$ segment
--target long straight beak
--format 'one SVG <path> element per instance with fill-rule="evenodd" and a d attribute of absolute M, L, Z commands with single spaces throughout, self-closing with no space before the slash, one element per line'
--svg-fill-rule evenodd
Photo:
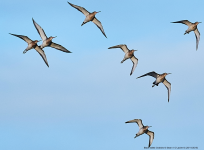
<path fill-rule="evenodd" d="M 56 36 L 54 37 L 52 38 L 54 38 L 58 37 Z"/>
<path fill-rule="evenodd" d="M 172 73 L 167 73 L 167 75 L 170 74 Z"/>
<path fill-rule="evenodd" d="M 38 40 L 38 42 L 42 41 L 43 40 Z"/>
<path fill-rule="evenodd" d="M 98 13 L 102 11 L 98 11 L 97 13 Z"/>
<path fill-rule="evenodd" d="M 203 22 L 198 22 L 201 23 Z"/>

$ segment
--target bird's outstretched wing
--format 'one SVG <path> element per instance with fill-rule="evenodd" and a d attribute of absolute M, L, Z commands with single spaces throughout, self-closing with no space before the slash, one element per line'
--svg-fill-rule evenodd
<path fill-rule="evenodd" d="M 169 83 L 165 78 L 163 82 L 163 83 L 166 87 L 168 91 L 168 101 L 169 103 L 171 89 L 171 83 Z"/>
<path fill-rule="evenodd" d="M 37 30 L 43 41 L 47 39 L 47 37 L 43 29 L 35 22 L 33 18 L 32 18 L 34 25 Z"/>
<path fill-rule="evenodd" d="M 150 72 L 139 77 L 136 78 L 140 78 L 148 75 L 153 77 L 156 78 L 157 78 L 158 73 L 157 75 L 157 73 L 153 71 L 154 72 Z"/>
<path fill-rule="evenodd" d="M 97 25 L 97 26 L 101 31 L 106 38 L 107 38 L 102 25 L 100 21 L 96 18 L 95 17 L 92 21 L 93 23 Z"/>
<path fill-rule="evenodd" d="M 67 50 L 67 49 L 60 45 L 52 42 L 50 45 L 50 47 L 54 48 L 67 53 L 71 53 L 71 52 Z"/>
<path fill-rule="evenodd" d="M 152 132 L 148 130 L 146 134 L 150 135 L 149 136 L 149 146 L 147 147 L 150 147 L 153 141 L 154 137 L 154 132 Z"/>
<path fill-rule="evenodd" d="M 49 67 L 47 59 L 45 54 L 43 50 L 38 46 L 36 46 L 35 49 L 41 56 L 48 67 Z"/>
<path fill-rule="evenodd" d="M 71 6 L 75 8 L 81 12 L 86 16 L 90 14 L 85 8 L 72 4 L 68 2 Z"/>
<path fill-rule="evenodd" d="M 184 24 L 188 26 L 191 26 L 193 24 L 187 20 L 180 20 L 182 21 L 171 22 L 174 23 L 180 23 Z"/>
<path fill-rule="evenodd" d="M 134 71 L 138 63 L 138 59 L 134 56 L 132 57 L 131 58 L 131 59 L 133 63 L 132 69 L 130 74 L 131 76 Z"/>
<path fill-rule="evenodd" d="M 9 33 L 12 35 L 20 38 L 29 44 L 30 42 L 31 44 L 32 40 L 26 36 L 13 34 Z"/>
<path fill-rule="evenodd" d="M 116 48 L 120 48 L 125 52 L 123 53 L 127 53 L 129 50 L 125 44 L 120 44 L 122 45 L 118 45 L 107 48 L 109 49 Z"/>
<path fill-rule="evenodd" d="M 200 34 L 197 28 L 194 32 L 196 37 L 196 51 L 198 48 L 198 46 L 200 38 Z"/>
<path fill-rule="evenodd" d="M 142 120 L 140 119 L 135 119 L 131 120 L 124 123 L 137 123 L 139 127 L 139 128 L 143 128 Z"/>

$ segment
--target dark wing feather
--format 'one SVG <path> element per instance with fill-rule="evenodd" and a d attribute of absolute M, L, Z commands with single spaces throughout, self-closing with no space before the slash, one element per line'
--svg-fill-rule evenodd
<path fill-rule="evenodd" d="M 47 59 L 45 54 L 43 50 L 38 46 L 36 46 L 35 49 L 40 55 L 43 59 L 47 66 L 49 67 Z"/>
<path fill-rule="evenodd" d="M 190 26 L 192 23 L 187 20 L 180 20 L 182 21 L 171 22 L 174 23 L 180 23 L 184 24 L 188 26 Z"/>
<path fill-rule="evenodd" d="M 127 48 L 127 45 L 123 44 L 119 45 L 118 45 L 110 47 L 107 49 L 117 48 L 121 48 L 122 49 L 124 53 L 126 53 L 130 50 Z"/>
<path fill-rule="evenodd" d="M 52 42 L 50 45 L 50 47 L 54 48 L 67 53 L 71 53 L 71 52 L 67 50 L 67 49 L 60 45 Z"/>
<path fill-rule="evenodd" d="M 12 35 L 20 38 L 29 44 L 30 42 L 31 44 L 32 40 L 26 36 L 22 35 L 11 34 L 10 32 L 11 36 Z"/>
<path fill-rule="evenodd" d="M 41 37 L 43 41 L 47 39 L 47 37 L 44 31 L 41 27 L 42 26 L 40 26 L 35 22 L 33 18 L 32 17 L 33 23 L 36 29 Z"/>
<path fill-rule="evenodd" d="M 157 73 L 153 71 L 154 72 L 150 72 L 139 77 L 136 78 L 140 78 L 148 75 L 153 77 L 156 78 L 157 78 L 158 73 L 157 75 Z"/>
<path fill-rule="evenodd" d="M 165 78 L 163 82 L 163 83 L 166 87 L 168 91 L 168 101 L 169 103 L 171 89 L 171 83 L 169 83 Z"/>
<path fill-rule="evenodd" d="M 154 137 L 154 132 L 148 130 L 146 134 L 149 135 L 149 143 L 148 147 L 150 147 L 153 141 Z"/>
<path fill-rule="evenodd" d="M 102 25 L 100 21 L 96 18 L 95 17 L 92 21 L 93 23 L 97 25 L 97 26 L 101 31 L 106 38 L 107 38 L 106 34 L 105 33 Z"/>
<path fill-rule="evenodd" d="M 85 8 L 72 4 L 68 2 L 70 5 L 76 9 L 81 12 L 86 16 L 90 14 L 90 12 L 88 12 Z"/>

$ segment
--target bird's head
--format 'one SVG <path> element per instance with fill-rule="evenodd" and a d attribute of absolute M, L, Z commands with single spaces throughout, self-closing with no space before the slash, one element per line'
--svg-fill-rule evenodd
<path fill-rule="evenodd" d="M 164 73 L 165 76 L 170 74 L 172 73 Z"/>
<path fill-rule="evenodd" d="M 153 126 L 144 126 L 144 129 L 147 130 L 149 128 Z"/>
<path fill-rule="evenodd" d="M 203 23 L 201 22 L 195 22 L 196 26 L 197 25 L 200 23 Z"/>
<path fill-rule="evenodd" d="M 34 43 L 36 43 L 36 44 L 42 40 L 35 40 Z"/>
<path fill-rule="evenodd" d="M 52 40 L 52 39 L 58 37 L 56 36 L 54 37 L 50 36 L 49 39 Z"/>
<path fill-rule="evenodd" d="M 96 12 L 95 10 L 93 13 L 95 15 L 100 12 L 102 11 L 100 11 Z"/>
<path fill-rule="evenodd" d="M 136 51 L 138 51 L 133 49 L 130 51 L 133 53 Z"/>

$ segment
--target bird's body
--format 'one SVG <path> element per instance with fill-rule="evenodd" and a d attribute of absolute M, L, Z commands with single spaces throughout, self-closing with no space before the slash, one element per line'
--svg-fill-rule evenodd
<path fill-rule="evenodd" d="M 49 67 L 46 56 L 44 52 L 37 44 L 39 41 L 35 40 L 36 41 L 33 41 L 29 38 L 26 36 L 21 35 L 11 34 L 12 35 L 20 38 L 27 42 L 28 44 L 27 48 L 23 51 L 24 55 L 28 50 L 31 50 L 33 48 L 39 53 L 48 67 Z"/>
<path fill-rule="evenodd" d="M 158 83 L 163 83 L 166 87 L 168 91 L 168 103 L 169 101 L 171 89 L 171 83 L 168 82 L 165 77 L 167 77 L 165 76 L 171 73 L 169 73 L 157 74 L 157 73 L 153 71 L 154 72 L 150 72 L 139 77 L 136 78 L 140 78 L 148 75 L 153 77 L 157 79 L 153 82 L 152 88 L 153 87 L 156 85 L 157 86 L 160 84 Z"/>
<path fill-rule="evenodd" d="M 55 37 L 50 37 L 46 39 L 45 39 L 41 45 L 40 47 L 42 48 L 50 46 L 52 42 L 52 39 Z"/>
<path fill-rule="evenodd" d="M 52 41 L 53 38 L 56 38 L 54 37 L 52 37 L 52 36 L 48 38 L 45 33 L 43 29 L 34 21 L 34 19 L 32 19 L 33 21 L 33 23 L 36 29 L 41 37 L 43 42 L 41 46 L 40 47 L 42 48 L 47 47 L 51 47 L 67 53 L 71 53 L 71 52 L 67 50 L 67 49 L 60 45 L 53 42 Z"/>
<path fill-rule="evenodd" d="M 152 87 L 156 86 L 155 85 L 159 86 L 157 85 L 165 80 L 166 73 L 162 73 L 164 74 L 159 74 L 161 75 L 157 74 L 157 78 L 156 79 L 153 83 L 153 86 Z"/>
<path fill-rule="evenodd" d="M 27 48 L 22 52 L 25 53 L 29 50 L 34 49 L 32 48 L 36 49 L 34 48 L 39 45 L 37 45 L 38 41 L 36 40 L 34 41 L 33 41 L 29 43 L 28 44 Z M 14 35 L 13 33 L 12 35 Z"/>
<path fill-rule="evenodd" d="M 93 20 L 95 17 L 95 15 L 99 12 L 95 12 L 95 11 L 87 15 L 81 26 L 88 22 L 93 21 Z"/>
<path fill-rule="evenodd" d="M 154 132 L 148 130 L 149 127 L 152 127 L 150 126 L 143 126 L 142 121 L 141 119 L 135 119 L 131 120 L 124 123 L 137 123 L 139 127 L 139 131 L 138 132 L 134 138 L 135 138 L 145 133 L 148 135 L 149 135 L 149 147 L 150 147 L 153 141 L 154 137 Z"/>
<path fill-rule="evenodd" d="M 121 62 L 122 64 L 125 60 L 130 59 L 134 56 L 134 51 L 136 50 L 129 50 L 125 55 L 123 60 Z"/>
<path fill-rule="evenodd" d="M 95 17 L 96 14 L 100 12 L 101 11 L 97 12 L 95 11 L 91 13 L 86 10 L 85 8 L 72 4 L 68 2 L 71 6 L 75 8 L 84 14 L 86 17 L 82 24 L 80 25 L 82 26 L 88 22 L 92 21 L 101 31 L 106 38 L 107 38 L 102 25 L 100 21 Z"/>
<path fill-rule="evenodd" d="M 188 34 L 192 31 L 194 31 L 196 38 L 196 51 L 198 48 L 198 46 L 200 38 L 200 34 L 197 28 L 197 25 L 202 22 L 198 22 L 192 23 L 187 20 L 180 20 L 182 21 L 171 22 L 174 23 L 180 23 L 184 24 L 188 26 L 188 28 L 185 32 L 184 35 L 188 33 Z"/>
<path fill-rule="evenodd" d="M 120 48 L 124 51 L 125 55 L 122 61 L 121 62 L 122 64 L 125 60 L 130 59 L 131 59 L 132 63 L 133 61 L 133 66 L 130 74 L 131 76 L 134 71 L 137 65 L 138 61 L 138 59 L 134 56 L 134 52 L 137 50 L 129 50 L 125 44 L 120 44 L 122 45 L 118 45 L 111 47 L 107 48 L 109 49 L 116 48 Z"/>

